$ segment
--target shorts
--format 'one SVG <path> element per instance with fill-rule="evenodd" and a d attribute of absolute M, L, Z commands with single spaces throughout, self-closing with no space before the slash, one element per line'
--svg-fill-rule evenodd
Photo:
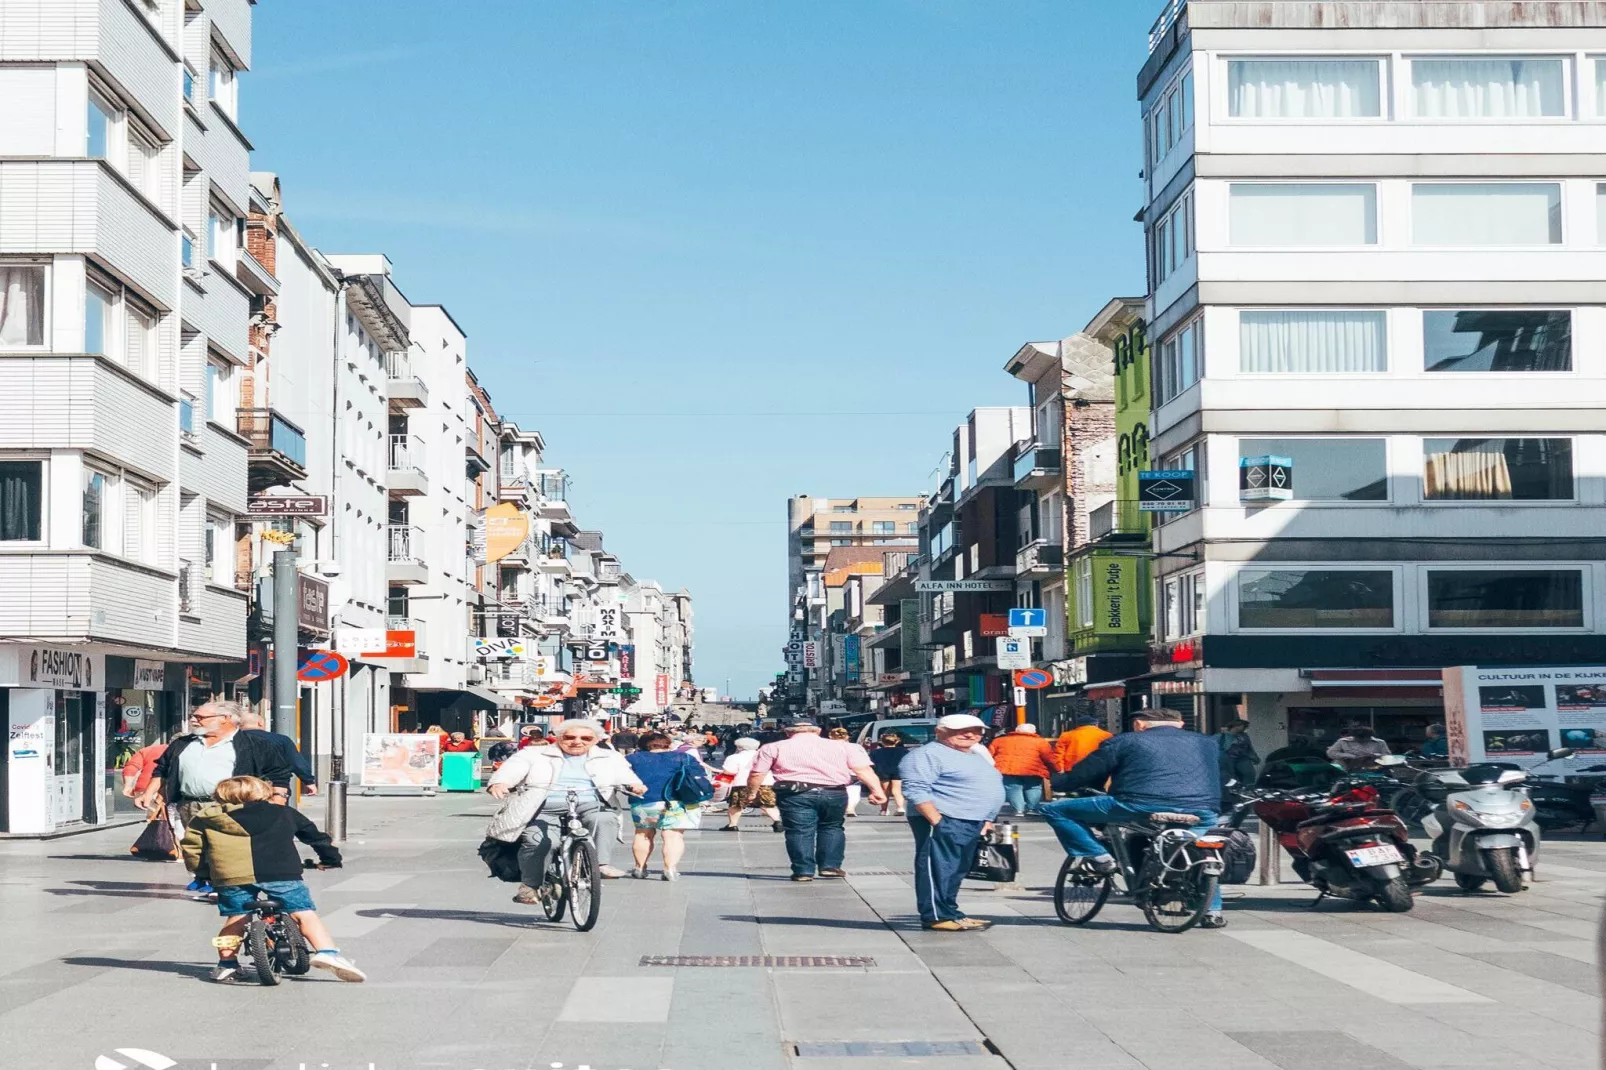
<path fill-rule="evenodd" d="M 637 803 L 631 806 L 631 815 L 635 828 L 639 830 L 679 830 L 699 828 L 701 815 L 699 806 L 685 807 L 680 802 Z"/>
<path fill-rule="evenodd" d="M 755 802 L 753 789 L 745 787 L 732 787 L 730 795 L 730 807 L 734 810 L 744 809 L 750 806 L 757 806 L 763 808 L 773 808 L 777 806 L 776 798 L 772 787 L 762 786 L 757 789 Z"/>
<path fill-rule="evenodd" d="M 216 888 L 219 915 L 227 917 L 248 914 L 260 891 L 283 903 L 286 912 L 293 913 L 316 910 L 307 885 L 303 880 L 288 881 L 272 881 Z"/>

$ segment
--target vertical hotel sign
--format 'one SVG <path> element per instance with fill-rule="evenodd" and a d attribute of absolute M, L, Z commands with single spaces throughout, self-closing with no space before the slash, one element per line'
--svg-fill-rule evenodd
<path fill-rule="evenodd" d="M 1094 608 L 1095 612 L 1094 629 L 1096 634 L 1125 635 L 1139 634 L 1141 630 L 1138 608 L 1138 563 L 1142 559 L 1095 555 L 1093 561 Z"/>
<path fill-rule="evenodd" d="M 900 652 L 903 671 L 908 672 L 918 671 L 920 656 L 920 599 L 900 599 Z"/>

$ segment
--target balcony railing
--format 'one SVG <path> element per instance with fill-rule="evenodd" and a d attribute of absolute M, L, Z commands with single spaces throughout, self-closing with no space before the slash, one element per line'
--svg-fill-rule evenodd
<path fill-rule="evenodd" d="M 388 561 L 398 563 L 412 563 L 423 564 L 425 559 L 424 550 L 424 535 L 423 530 L 415 526 L 403 524 L 390 524 L 388 530 Z"/>
<path fill-rule="evenodd" d="M 1151 27 L 1148 36 L 1148 48 L 1151 53 L 1156 49 L 1160 41 L 1180 16 L 1186 5 L 1187 0 L 1166 0 L 1165 6 L 1157 19 Z"/>
<path fill-rule="evenodd" d="M 531 617 L 538 620 L 554 620 L 568 617 L 570 613 L 567 599 L 554 597 L 531 596 L 526 603 L 526 610 Z"/>
<path fill-rule="evenodd" d="M 1101 539 L 1118 537 L 1137 538 L 1145 536 L 1149 530 L 1150 514 L 1142 512 L 1136 500 L 1111 500 L 1089 512 L 1089 541 L 1097 541 Z"/>
<path fill-rule="evenodd" d="M 568 476 L 560 471 L 537 472 L 535 479 L 535 487 L 539 496 L 543 499 L 549 501 L 566 501 L 570 482 Z"/>
<path fill-rule="evenodd" d="M 249 442 L 251 450 L 274 453 L 304 470 L 306 462 L 306 439 L 301 428 L 270 408 L 242 408 L 237 411 L 237 432 Z"/>
<path fill-rule="evenodd" d="M 405 351 L 399 350 L 385 352 L 385 365 L 388 379 L 395 380 L 402 380 L 416 378 L 411 367 L 410 357 Z"/>
<path fill-rule="evenodd" d="M 389 462 L 388 466 L 390 470 L 416 470 L 422 468 L 423 454 L 422 442 L 415 435 L 405 434 L 390 434 L 389 439 Z"/>
<path fill-rule="evenodd" d="M 1064 568 L 1064 548 L 1057 542 L 1036 540 L 1021 548 L 1017 553 L 1016 564 L 1017 575 L 1023 575 L 1034 572 L 1050 572 Z"/>
<path fill-rule="evenodd" d="M 1043 447 L 1034 442 L 1020 444 L 1013 466 L 1013 480 L 1018 483 L 1034 475 L 1055 475 L 1061 471 L 1061 451 L 1059 447 Z"/>

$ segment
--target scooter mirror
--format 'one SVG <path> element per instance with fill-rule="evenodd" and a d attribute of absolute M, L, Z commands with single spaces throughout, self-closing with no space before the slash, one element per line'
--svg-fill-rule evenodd
<path fill-rule="evenodd" d="M 1500 785 L 1506 785 L 1523 782 L 1527 779 L 1526 773 L 1518 770 L 1506 770 L 1499 773 L 1496 783 Z"/>
<path fill-rule="evenodd" d="M 1558 759 L 1572 757 L 1575 752 L 1573 748 L 1564 747 L 1555 749 L 1549 751 L 1547 757 L 1550 759 Z"/>

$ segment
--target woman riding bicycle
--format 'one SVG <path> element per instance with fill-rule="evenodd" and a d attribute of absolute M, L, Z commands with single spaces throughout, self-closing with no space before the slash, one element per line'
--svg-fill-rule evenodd
<path fill-rule="evenodd" d="M 519 841 L 518 859 L 522 881 L 513 901 L 524 904 L 536 904 L 549 853 L 559 833 L 567 810 L 569 792 L 577 792 L 579 814 L 596 846 L 600 873 L 606 877 L 623 877 L 623 872 L 607 864 L 613 838 L 609 830 L 619 795 L 641 796 L 647 789 L 622 755 L 598 745 L 604 734 L 602 727 L 594 721 L 568 720 L 559 727 L 555 744 L 536 744 L 514 753 L 493 775 L 487 789 L 494 798 L 509 800 L 493 817 L 485 835 L 506 842 Z"/>

